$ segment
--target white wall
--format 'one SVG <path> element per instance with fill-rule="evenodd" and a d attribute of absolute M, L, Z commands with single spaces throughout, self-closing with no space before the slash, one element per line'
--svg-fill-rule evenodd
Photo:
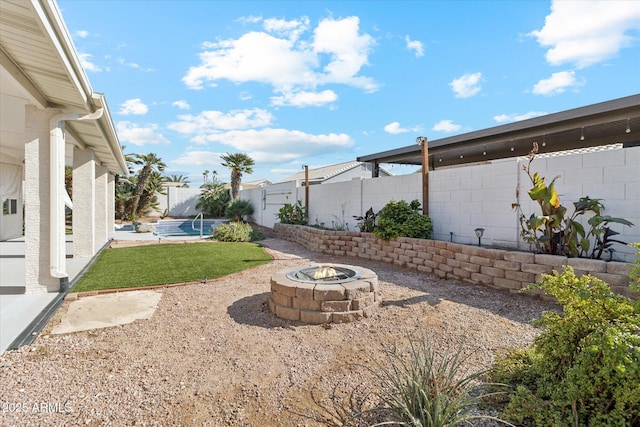
<path fill-rule="evenodd" d="M 532 185 L 522 167 L 528 160 L 513 158 L 479 164 L 439 169 L 429 172 L 430 207 L 429 212 L 434 224 L 434 239 L 449 241 L 453 231 L 453 241 L 459 243 L 478 243 L 473 230 L 478 227 L 486 228 L 482 244 L 528 248 L 528 244 L 520 243 L 518 213 L 511 208 L 512 203 L 521 202 L 525 215 L 540 212 L 527 193 Z M 619 239 L 628 242 L 640 242 L 640 147 L 534 159 L 532 171 L 539 172 L 549 184 L 555 176 L 559 176 L 555 185 L 562 204 L 572 212 L 574 203 L 581 197 L 601 198 L 606 208 L 604 214 L 624 218 L 634 223 L 634 228 L 614 224 L 612 228 L 620 233 Z M 324 223 L 327 228 L 343 222 L 348 223 L 350 231 L 356 229 L 355 216 L 363 215 L 371 206 L 376 213 L 390 200 L 422 200 L 421 174 L 412 174 L 310 186 L 309 224 Z M 240 197 L 251 202 L 255 209 L 254 220 L 259 224 L 270 227 L 277 221 L 275 215 L 284 203 L 294 203 L 305 198 L 304 187 L 294 187 L 295 183 L 282 183 L 258 189 L 240 191 Z M 635 260 L 634 250 L 625 246 L 615 244 L 615 259 L 631 262 Z M 516 199 L 516 189 L 520 191 Z"/>

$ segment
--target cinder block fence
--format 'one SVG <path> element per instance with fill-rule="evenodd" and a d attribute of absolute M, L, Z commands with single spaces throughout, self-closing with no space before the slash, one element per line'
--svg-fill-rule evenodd
<path fill-rule="evenodd" d="M 629 286 L 629 275 L 631 267 L 629 263 L 576 258 L 494 249 L 441 241 L 401 237 L 391 241 L 385 241 L 378 238 L 372 233 L 365 233 L 350 231 L 323 230 L 314 227 L 276 223 L 273 228 L 279 238 L 296 242 L 311 251 L 335 256 L 344 256 L 367 259 L 389 263 L 396 266 L 433 274 L 442 279 L 454 279 L 473 284 L 482 285 L 512 291 L 517 291 L 539 280 L 542 273 L 550 273 L 554 270 L 561 271 L 564 266 L 572 266 L 577 275 L 590 274 L 599 278 L 610 284 L 613 291 L 626 296 L 634 295 Z"/>

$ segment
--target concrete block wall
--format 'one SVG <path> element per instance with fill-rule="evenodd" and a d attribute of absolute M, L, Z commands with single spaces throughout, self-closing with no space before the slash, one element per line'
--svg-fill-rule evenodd
<path fill-rule="evenodd" d="M 554 270 L 561 271 L 564 266 L 572 266 L 577 275 L 588 274 L 598 277 L 610 284 L 613 291 L 626 296 L 634 295 L 629 286 L 629 274 L 631 270 L 631 263 L 585 259 L 494 249 L 443 241 L 408 238 L 403 237 L 390 241 L 379 240 L 373 233 L 366 233 L 316 229 L 312 227 L 281 224 L 277 223 L 274 229 L 279 238 L 293 241 L 312 251 L 334 256 L 341 256 L 375 260 L 418 271 L 435 275 L 439 278 L 460 280 L 475 285 L 481 285 L 511 291 L 517 291 L 539 280 L 543 273 L 550 273 Z"/>
<path fill-rule="evenodd" d="M 522 167 L 529 161 L 524 158 L 512 158 L 455 167 L 437 169 L 429 172 L 430 205 L 428 210 L 434 226 L 434 239 L 464 244 L 478 243 L 473 229 L 480 227 L 485 228 L 482 244 L 508 249 L 529 250 L 529 244 L 521 241 L 518 212 L 512 209 L 512 203 L 520 203 L 526 216 L 539 212 L 539 208 L 527 194 L 532 185 Z M 640 147 L 619 148 L 583 154 L 540 156 L 534 160 L 531 170 L 545 176 L 547 184 L 558 175 L 555 185 L 562 203 L 572 214 L 573 203 L 585 196 L 602 199 L 605 206 L 604 214 L 627 219 L 637 225 L 630 227 L 612 224 L 614 230 L 621 233 L 620 240 L 627 242 L 640 242 Z M 326 228 L 344 216 L 350 230 L 357 230 L 355 216 L 362 216 L 371 206 L 377 213 L 390 199 L 410 201 L 416 199 L 422 201 L 422 176 L 415 174 L 348 181 L 330 184 L 312 185 L 309 189 L 310 197 L 309 224 L 324 223 Z M 254 218 L 257 223 L 271 228 L 277 221 L 275 214 L 284 203 L 293 203 L 297 200 L 304 201 L 304 187 L 297 187 L 295 182 L 272 185 L 261 189 L 241 191 L 241 198 L 251 201 L 255 209 Z M 635 261 L 635 251 L 628 246 L 615 244 L 613 260 L 631 262 Z M 265 206 L 260 195 L 276 193 L 286 191 L 290 198 L 278 200 L 269 195 Z"/>

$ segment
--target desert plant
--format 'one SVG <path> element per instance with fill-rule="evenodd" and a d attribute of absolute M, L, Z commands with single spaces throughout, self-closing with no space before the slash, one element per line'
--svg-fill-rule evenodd
<path fill-rule="evenodd" d="M 254 211 L 253 207 L 250 202 L 246 200 L 242 200 L 238 199 L 233 201 L 226 207 L 225 212 L 225 216 L 235 222 L 242 222 L 244 217 L 247 216 L 252 215 Z"/>
<path fill-rule="evenodd" d="M 562 274 L 544 275 L 540 283 L 529 288 L 540 289 L 554 297 L 562 307 L 562 313 L 545 312 L 537 324 L 545 329 L 534 341 L 533 345 L 523 353 L 508 355 L 497 363 L 494 380 L 511 383 L 515 389 L 503 415 L 519 423 L 541 425 L 640 426 L 640 304 L 613 292 L 608 284 L 598 278 L 588 275 L 577 277 L 570 266 Z"/>
<path fill-rule="evenodd" d="M 375 235 L 383 240 L 390 240 L 400 236 L 425 239 L 431 239 L 433 229 L 431 220 L 428 216 L 420 214 L 420 204 L 417 200 L 413 200 L 410 204 L 403 200 L 400 201 L 390 200 L 382 209 L 377 217 L 378 223 L 374 231 Z"/>
<path fill-rule="evenodd" d="M 295 205 L 289 203 L 285 203 L 279 210 L 279 211 L 276 215 L 282 224 L 294 224 L 303 225 L 307 224 L 307 211 L 306 207 L 302 205 L 302 201 L 298 200 Z"/>
<path fill-rule="evenodd" d="M 492 416 L 478 414 L 474 411 L 483 400 L 503 391 L 488 391 L 502 386 L 498 384 L 482 384 L 480 379 L 486 372 L 482 371 L 463 375 L 462 368 L 464 358 L 460 347 L 452 352 L 446 348 L 442 356 L 440 350 L 436 351 L 435 344 L 431 338 L 409 339 L 409 349 L 400 352 L 398 348 L 385 348 L 386 363 L 377 362 L 377 370 L 372 371 L 379 381 L 380 399 L 395 421 L 400 425 L 424 427 L 455 426 L 476 419 L 491 419 L 509 424 Z"/>
<path fill-rule="evenodd" d="M 378 214 L 374 213 L 372 206 L 365 214 L 364 216 L 352 216 L 356 219 L 358 228 L 362 232 L 373 232 L 375 228 L 376 224 L 376 218 Z"/>
<path fill-rule="evenodd" d="M 214 229 L 213 239 L 223 242 L 246 242 L 264 239 L 264 235 L 259 231 L 253 229 L 249 224 L 241 222 L 229 222 L 231 223 L 221 224 Z"/>

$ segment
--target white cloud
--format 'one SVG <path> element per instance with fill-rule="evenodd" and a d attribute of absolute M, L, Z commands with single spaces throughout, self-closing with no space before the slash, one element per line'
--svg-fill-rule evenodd
<path fill-rule="evenodd" d="M 138 98 L 134 98 L 136 99 L 131 99 L 126 101 L 120 105 L 122 107 L 118 113 L 122 115 L 145 115 L 148 111 L 148 107 Z"/>
<path fill-rule="evenodd" d="M 225 153 L 219 153 L 208 151 L 189 151 L 185 153 L 178 158 L 172 162 L 181 165 L 196 166 L 203 166 L 216 165 L 221 163 L 220 155 Z"/>
<path fill-rule="evenodd" d="M 234 110 L 227 113 L 211 110 L 202 112 L 198 115 L 182 115 L 178 116 L 179 121 L 169 124 L 168 128 L 183 134 L 192 135 L 196 141 L 203 140 L 208 134 L 231 130 L 239 130 L 251 128 L 262 127 L 270 125 L 273 119 L 272 114 L 266 110 L 260 109 L 252 109 L 250 110 Z"/>
<path fill-rule="evenodd" d="M 462 126 L 457 124 L 454 124 L 452 120 L 446 119 L 448 120 L 442 120 L 437 123 L 433 126 L 432 130 L 436 131 L 447 132 L 454 132 L 459 130 L 463 127 Z"/>
<path fill-rule="evenodd" d="M 398 134 L 410 132 L 419 132 L 421 129 L 420 125 L 412 128 L 404 128 L 400 126 L 399 122 L 396 121 L 388 124 L 384 127 L 384 131 L 391 134 Z"/>
<path fill-rule="evenodd" d="M 465 98 L 473 96 L 480 92 L 481 89 L 480 82 L 482 78 L 482 73 L 478 72 L 470 74 L 465 74 L 449 83 L 449 84 L 454 92 L 454 96 L 457 98 Z"/>
<path fill-rule="evenodd" d="M 301 131 L 284 129 L 267 128 L 265 129 L 237 130 L 213 133 L 202 135 L 207 143 L 219 143 L 229 147 L 233 151 L 243 152 L 248 154 L 256 163 L 275 164 L 292 161 L 302 157 L 334 153 L 340 150 L 345 150 L 353 146 L 354 142 L 351 137 L 345 134 L 322 134 L 318 135 L 310 134 Z"/>
<path fill-rule="evenodd" d="M 249 16 L 241 17 L 235 20 L 238 22 L 240 22 L 244 24 L 253 24 L 262 21 L 262 16 L 255 16 L 251 15 Z"/>
<path fill-rule="evenodd" d="M 283 19 L 270 18 L 263 21 L 264 29 L 269 32 L 284 36 L 293 41 L 298 40 L 301 34 L 308 30 L 310 22 L 308 17 L 303 17 L 299 20 L 292 20 L 288 21 Z"/>
<path fill-rule="evenodd" d="M 205 85 L 215 86 L 217 80 L 228 80 L 238 84 L 246 82 L 259 82 L 271 85 L 276 93 L 289 92 L 296 93 L 311 89 L 315 91 L 318 86 L 326 84 L 342 84 L 359 88 L 368 92 L 376 91 L 379 85 L 371 78 L 359 75 L 360 71 L 368 62 L 368 56 L 375 42 L 371 36 L 360 33 L 358 17 L 351 17 L 337 20 L 329 18 L 322 20 L 314 30 L 312 35 L 302 39 L 308 28 L 308 17 L 298 21 L 266 20 L 265 27 L 276 34 L 254 31 L 246 33 L 237 39 L 231 39 L 202 43 L 203 51 L 199 54 L 200 64 L 189 68 L 182 80 L 191 89 L 203 89 Z"/>
<path fill-rule="evenodd" d="M 560 65 L 566 63 L 574 64 L 577 68 L 583 68 L 605 60 L 614 56 L 623 48 L 630 45 L 634 38 L 626 33 L 640 29 L 640 1 L 612 1 L 608 0 L 590 1 L 563 1 L 553 0 L 551 7 L 551 13 L 545 18 L 545 24 L 542 29 L 533 31 L 529 34 L 536 38 L 540 45 L 549 48 L 546 54 L 546 61 L 552 65 Z"/>
<path fill-rule="evenodd" d="M 537 112 L 533 111 L 528 113 L 520 114 L 503 114 L 492 117 L 496 122 L 500 123 L 513 122 L 525 120 L 536 117 L 542 116 L 548 114 L 545 112 Z"/>
<path fill-rule="evenodd" d="M 189 110 L 190 108 L 190 106 L 187 101 L 183 100 L 179 100 L 172 103 L 172 106 L 174 106 L 182 110 Z"/>
<path fill-rule="evenodd" d="M 80 38 L 85 38 L 89 36 L 89 35 L 88 31 L 84 30 L 79 30 L 75 32 L 75 35 Z"/>
<path fill-rule="evenodd" d="M 152 145 L 166 145 L 170 143 L 158 130 L 158 126 L 155 124 L 150 124 L 143 126 L 127 121 L 117 122 L 116 129 L 121 143 L 130 143 L 137 146 Z"/>
<path fill-rule="evenodd" d="M 82 66 L 86 71 L 91 72 L 99 72 L 103 71 L 102 68 L 91 61 L 92 55 L 87 53 L 79 53 L 79 58 Z"/>
<path fill-rule="evenodd" d="M 553 73 L 550 78 L 541 80 L 533 86 L 532 93 L 539 95 L 543 95 L 548 96 L 565 92 L 566 89 L 572 87 L 579 86 L 580 83 L 576 82 L 575 73 L 574 71 L 563 71 L 561 72 Z"/>
<path fill-rule="evenodd" d="M 325 90 L 321 92 L 312 92 L 302 91 L 295 93 L 287 92 L 283 92 L 282 95 L 271 97 L 271 104 L 275 106 L 294 106 L 298 107 L 315 106 L 321 106 L 335 102 L 338 98 L 337 94 L 331 90 Z"/>
<path fill-rule="evenodd" d="M 414 50 L 415 52 L 416 57 L 420 57 L 424 56 L 424 46 L 422 42 L 415 40 L 411 40 L 409 36 L 405 36 L 406 45 L 409 50 Z"/>
<path fill-rule="evenodd" d="M 122 57 L 118 57 L 117 59 L 116 57 L 116 62 L 127 67 L 140 70 L 143 71 L 150 72 L 155 71 L 151 68 L 144 68 L 142 67 L 138 64 L 133 62 L 127 61 L 123 58 Z"/>

